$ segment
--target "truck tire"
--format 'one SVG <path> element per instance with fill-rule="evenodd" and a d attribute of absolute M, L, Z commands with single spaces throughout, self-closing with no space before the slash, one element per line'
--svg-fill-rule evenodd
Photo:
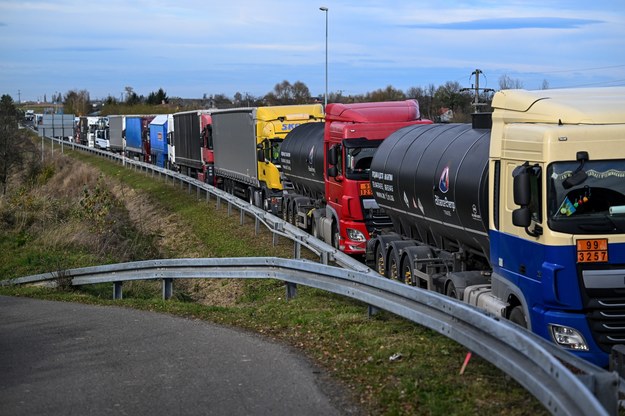
<path fill-rule="evenodd" d="M 392 280 L 402 281 L 400 270 L 399 258 L 397 258 L 398 254 L 396 249 L 393 249 L 389 256 L 390 261 L 388 267 L 388 277 Z"/>
<path fill-rule="evenodd" d="M 376 247 L 375 254 L 375 264 L 376 270 L 380 275 L 385 276 L 386 276 L 386 263 L 383 251 L 380 244 Z"/>
<path fill-rule="evenodd" d="M 332 226 L 332 244 L 335 249 L 340 250 L 339 248 L 340 244 L 340 235 L 335 221 Z"/>
<path fill-rule="evenodd" d="M 311 232 L 314 238 L 316 238 L 323 241 L 323 237 L 322 239 L 318 229 L 317 228 L 317 220 L 313 217 L 311 220 Z"/>
<path fill-rule="evenodd" d="M 509 318 L 510 321 L 522 327 L 528 329 L 527 320 L 522 306 L 518 305 L 513 308 L 510 313 Z"/>
<path fill-rule="evenodd" d="M 404 283 L 409 285 L 414 286 L 415 284 L 412 277 L 412 270 L 408 256 L 403 256 L 403 258 L 401 262 L 401 266 L 400 271 L 401 269 L 400 281 Z"/>
<path fill-rule="evenodd" d="M 254 189 L 254 188 L 250 186 L 248 189 L 247 194 L 248 192 L 248 203 L 253 206 L 255 206 Z"/>
<path fill-rule="evenodd" d="M 458 292 L 454 283 L 452 282 L 454 281 L 450 281 L 447 286 L 445 293 L 447 296 L 455 299 L 459 299 L 458 294 Z"/>
<path fill-rule="evenodd" d="M 282 213 L 282 219 L 286 222 L 288 222 L 288 208 L 289 204 L 286 198 L 283 198 L 282 202 L 281 206 L 282 204 L 281 211 L 282 209 L 281 215 Z"/>

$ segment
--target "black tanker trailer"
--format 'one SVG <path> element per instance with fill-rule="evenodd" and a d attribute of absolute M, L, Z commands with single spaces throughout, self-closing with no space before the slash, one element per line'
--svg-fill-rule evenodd
<path fill-rule="evenodd" d="M 368 242 L 367 259 L 379 273 L 408 283 L 460 297 L 460 290 L 469 285 L 487 283 L 490 270 L 488 231 L 488 169 L 490 134 L 490 128 L 475 128 L 470 124 L 436 124 L 410 126 L 397 131 L 382 142 L 374 156 L 371 165 L 371 186 L 377 203 L 391 217 L 394 232 L 382 233 Z"/>
<path fill-rule="evenodd" d="M 324 162 L 323 146 L 324 128 L 324 123 L 307 123 L 296 127 L 288 134 L 286 139 L 281 143 L 280 158 L 280 162 L 285 176 L 295 190 L 302 195 L 314 198 L 323 198 L 325 191 L 323 172 Z"/>

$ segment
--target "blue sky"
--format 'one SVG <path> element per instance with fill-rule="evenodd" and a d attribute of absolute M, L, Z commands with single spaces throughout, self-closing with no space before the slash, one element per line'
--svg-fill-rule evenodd
<path fill-rule="evenodd" d="M 395 1 L 369 0 L 233 0 L 225 1 L 203 0 L 111 0 L 96 2 L 80 0 L 0 0 L 0 94 L 10 94 L 16 101 L 35 100 L 72 89 L 87 89 L 92 98 L 119 97 L 127 85 L 143 96 L 162 87 L 170 97 L 198 98 L 206 94 L 241 94 L 264 95 L 282 80 L 305 82 L 313 95 L 322 95 L 325 87 L 325 14 L 319 7 L 328 7 L 328 90 L 351 94 L 360 94 L 390 85 L 401 90 L 456 81 L 468 88 L 476 81 L 470 75 L 476 68 L 481 70 L 480 86 L 497 89 L 501 75 L 520 81 L 525 89 L 539 89 L 546 79 L 550 88 L 625 85 L 625 0 L 526 0 L 437 1 L 401 0 Z"/>

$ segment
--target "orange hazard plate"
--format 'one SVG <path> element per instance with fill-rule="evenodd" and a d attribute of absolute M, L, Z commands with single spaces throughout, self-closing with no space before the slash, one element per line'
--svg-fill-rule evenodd
<path fill-rule="evenodd" d="M 608 239 L 584 239 L 576 241 L 577 249 L 577 263 L 602 262 L 608 262 Z"/>

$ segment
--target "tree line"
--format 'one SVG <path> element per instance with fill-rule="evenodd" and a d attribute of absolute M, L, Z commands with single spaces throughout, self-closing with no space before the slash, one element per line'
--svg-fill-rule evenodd
<path fill-rule="evenodd" d="M 185 99 L 174 97 L 168 97 L 162 87 L 146 96 L 137 94 L 132 86 L 126 86 L 124 94 L 119 99 L 110 95 L 104 99 L 98 109 L 101 115 L 126 114 L 168 113 L 203 108 L 226 108 L 281 105 L 304 104 L 324 101 L 322 96 L 313 96 L 305 82 L 285 80 L 274 85 L 273 90 L 262 96 L 255 96 L 248 93 L 237 92 L 231 97 L 224 94 L 203 94 L 202 99 Z M 330 92 L 327 99 L 328 103 L 343 103 L 374 102 L 413 99 L 418 100 L 422 117 L 441 122 L 443 114 L 453 114 L 451 118 L 443 121 L 465 122 L 470 120 L 470 114 L 476 109 L 472 106 L 476 93 L 454 81 L 449 81 L 439 86 L 432 84 L 425 87 L 411 87 L 404 91 L 393 87 L 392 85 L 362 94 L 346 95 L 341 91 Z M 94 111 L 93 103 L 87 90 L 70 90 L 61 97 L 56 97 L 63 105 L 64 112 L 68 114 L 87 115 Z M 516 89 L 523 88 L 522 82 L 504 75 L 499 80 L 499 89 Z M 492 91 L 479 91 L 479 102 L 484 104 L 479 111 L 490 111 L 490 103 L 493 93 Z M 544 80 L 543 89 L 548 88 L 548 83 Z"/>
<path fill-rule="evenodd" d="M 7 94 L 0 96 L 0 198 L 6 194 L 11 174 L 16 172 L 20 172 L 29 180 L 33 180 L 41 169 L 41 165 L 37 157 L 38 151 L 35 145 L 29 138 L 25 129 L 20 129 L 19 124 L 24 117 L 24 113 L 16 107 L 11 96 Z"/>

